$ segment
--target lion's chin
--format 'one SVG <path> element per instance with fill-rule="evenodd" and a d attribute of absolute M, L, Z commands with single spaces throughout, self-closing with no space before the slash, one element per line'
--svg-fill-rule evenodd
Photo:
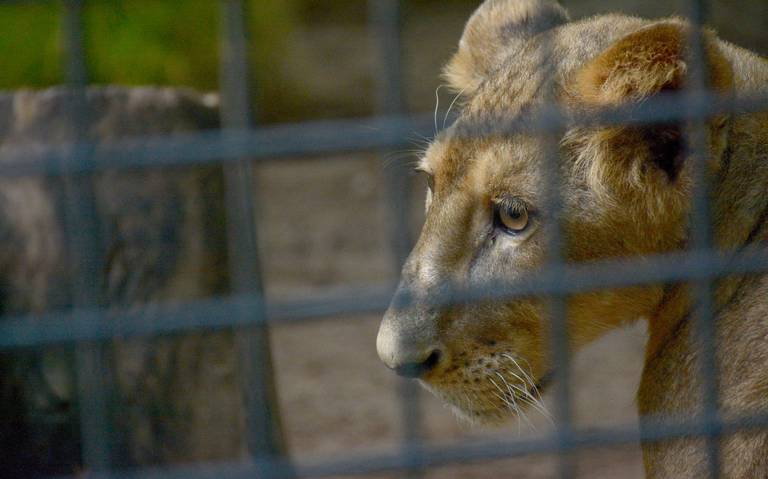
<path fill-rule="evenodd" d="M 501 426 L 518 416 L 513 411 L 504 409 L 484 410 L 471 410 L 463 409 L 453 404 L 449 404 L 448 406 L 459 420 L 468 424 L 475 426 Z"/>
<path fill-rule="evenodd" d="M 532 406 L 519 398 L 509 398 L 505 401 L 497 394 L 483 394 L 471 388 L 465 388 L 447 387 L 443 385 L 431 383 L 423 380 L 418 380 L 421 385 L 445 404 L 454 414 L 460 420 L 471 425 L 484 426 L 499 426 L 523 415 L 533 409 L 537 409 L 547 415 L 542 404 Z M 547 372 L 528 393 L 529 398 L 540 397 L 539 392 L 549 385 L 552 374 Z M 510 402 L 517 403 L 516 407 L 510 407 Z"/>
<path fill-rule="evenodd" d="M 448 409 L 450 409 L 459 420 L 468 424 L 475 426 L 492 426 L 501 425 L 511 420 L 516 417 L 516 413 L 512 410 L 506 407 L 499 401 L 492 397 L 483 398 L 479 401 L 472 402 L 468 400 L 467 392 L 461 390 L 445 389 L 428 383 L 423 381 L 419 381 L 426 389 L 444 403 Z"/>

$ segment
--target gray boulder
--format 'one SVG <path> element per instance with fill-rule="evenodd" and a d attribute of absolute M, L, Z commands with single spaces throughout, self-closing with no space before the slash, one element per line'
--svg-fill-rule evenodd
<path fill-rule="evenodd" d="M 226 263 L 221 166 L 204 166 L 102 171 L 93 176 L 104 257 L 104 271 L 98 272 L 101 300 L 111 308 L 129 309 L 167 301 L 183 301 L 225 293 L 228 288 Z M 111 408 L 118 464 L 122 466 L 233 459 L 243 451 L 242 434 L 243 412 L 231 332 L 223 332 L 172 337 L 113 341 L 108 344 L 113 357 L 115 397 Z M 0 476 L 17 477 L 72 472 L 78 467 L 80 442 L 71 344 L 37 351 L 11 351 L 0 354 Z M 66 310 L 73 306 L 72 262 L 67 252 L 62 180 L 54 176 L 0 177 L 0 307 L 5 315 Z M 87 90 L 88 134 L 99 144 L 137 136 L 182 133 L 218 127 L 218 98 L 181 89 L 102 87 Z M 67 89 L 58 88 L 42 91 L 22 91 L 0 95 L 0 164 L 19 150 L 41 151 L 48 145 L 72 142 L 73 130 L 66 106 L 73 96 Z"/>

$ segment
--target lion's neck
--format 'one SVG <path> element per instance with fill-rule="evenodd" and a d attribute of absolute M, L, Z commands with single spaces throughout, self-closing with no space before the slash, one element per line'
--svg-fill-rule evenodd
<path fill-rule="evenodd" d="M 712 209 L 715 221 L 713 225 L 718 248 L 725 250 L 735 250 L 752 243 L 765 242 L 768 238 L 768 227 L 766 223 L 768 216 L 768 149 L 765 139 L 756 137 L 755 131 L 764 130 L 768 137 L 768 114 L 756 114 L 738 118 L 733 124 L 729 140 L 730 146 L 726 153 L 721 171 L 713 186 L 713 202 Z"/>
<path fill-rule="evenodd" d="M 768 155 L 768 145 L 761 144 L 757 138 L 746 133 L 761 127 L 768 131 L 768 115 L 761 114 L 747 117 L 734 122 L 729 143 L 733 145 L 727 151 L 723 168 L 713 187 L 713 215 L 716 220 L 713 225 L 717 246 L 721 250 L 734 251 L 753 244 L 768 243 Z M 646 350 L 646 360 L 655 357 L 684 321 L 690 316 L 694 301 L 688 284 L 671 285 L 666 289 L 663 301 L 657 310 L 649 319 L 649 330 L 650 336 Z M 732 276 L 716 281 L 714 299 L 716 312 L 731 302 L 745 283 L 745 276 Z"/>

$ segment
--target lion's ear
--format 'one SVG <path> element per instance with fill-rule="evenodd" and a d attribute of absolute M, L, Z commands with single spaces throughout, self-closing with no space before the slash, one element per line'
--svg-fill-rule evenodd
<path fill-rule="evenodd" d="M 663 92 L 674 92 L 684 89 L 690 77 L 689 58 L 690 27 L 684 23 L 671 21 L 657 24 L 644 28 L 621 39 L 577 71 L 571 91 L 575 93 L 576 101 L 587 106 L 608 106 L 642 101 Z M 635 144 L 643 151 L 635 156 L 644 157 L 661 167 L 671 180 L 675 178 L 681 166 L 685 148 L 682 121 L 634 128 L 623 128 L 623 133 L 611 135 L 625 150 Z M 729 92 L 733 86 L 733 74 L 731 65 L 719 50 L 715 35 L 705 30 L 702 34 L 706 63 L 708 88 L 721 92 Z M 717 133 L 717 127 L 724 124 L 724 118 L 715 118 L 710 121 L 714 140 Z"/>
<path fill-rule="evenodd" d="M 582 99 L 590 103 L 601 104 L 618 104 L 623 102 L 641 100 L 662 91 L 678 90 L 684 87 L 688 76 L 689 38 L 689 27 L 680 23 L 666 22 L 647 27 L 625 37 L 618 41 L 580 70 L 576 76 L 576 84 L 578 93 Z M 710 87 L 716 90 L 725 91 L 732 87 L 733 79 L 731 67 L 718 48 L 713 34 L 707 30 L 703 32 L 704 49 L 707 59 Z"/>
<path fill-rule="evenodd" d="M 453 90 L 472 96 L 489 72 L 499 65 L 510 47 L 537 34 L 568 22 L 567 11 L 554 0 L 486 0 L 469 19 L 460 42 L 458 50 L 444 69 L 444 75 Z"/>

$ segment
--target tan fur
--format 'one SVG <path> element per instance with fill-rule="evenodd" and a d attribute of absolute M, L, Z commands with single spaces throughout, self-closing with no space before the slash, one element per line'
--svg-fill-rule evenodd
<path fill-rule="evenodd" d="M 496 279 L 514 282 L 543 266 L 547 253 L 546 207 L 542 191 L 542 168 L 546 146 L 543 138 L 520 135 L 476 136 L 476 127 L 493 118 L 527 114 L 556 99 L 565 111 L 588 110 L 610 105 L 638 103 L 658 95 L 679 94 L 692 83 L 688 43 L 692 27 L 679 18 L 652 21 L 610 14 L 568 24 L 562 7 L 548 0 L 487 0 L 470 19 L 457 52 L 445 70 L 453 89 L 464 92 L 465 101 L 458 122 L 436 139 L 420 165 L 435 180 L 423 231 L 403 270 L 402 288 L 415 292 L 415 302 L 407 308 L 390 308 L 382 322 L 376 346 L 383 361 L 393 369 L 423 362 L 432 353 L 433 367 L 421 373 L 421 381 L 465 416 L 478 421 L 496 421 L 537 403 L 536 385 L 551 369 L 546 302 L 539 297 L 491 301 L 436 309 L 426 301 L 446 284 L 471 284 Z M 685 148 L 686 123 L 652 125 L 567 128 L 560 140 L 562 219 L 567 260 L 581 262 L 684 250 L 689 246 L 694 161 Z M 701 409 L 700 381 L 696 371 L 699 352 L 690 321 L 693 305 L 686 284 L 654 284 L 573 295 L 567 299 L 568 326 L 574 350 L 625 322 L 648 318 L 650 337 L 638 403 L 643 415 L 690 419 Z M 768 114 L 724 115 L 707 119 L 704 130 L 709 148 L 706 162 L 712 187 L 713 225 L 717 247 L 730 250 L 768 241 Z M 768 409 L 768 275 L 721 279 L 715 287 L 718 333 L 721 411 L 727 419 Z M 735 97 L 768 92 L 768 65 L 760 57 L 724 42 L 708 29 L 702 33 L 707 64 L 704 78 L 714 91 Z M 703 442 L 694 438 L 644 444 L 647 477 L 703 477 L 706 458 Z M 768 478 L 768 432 L 755 431 L 727 436 L 721 441 L 723 477 Z M 532 225 L 522 234 L 512 235 L 494 223 L 495 207 L 511 198 L 528 204 Z"/>
<path fill-rule="evenodd" d="M 461 87 L 456 89 L 469 94 L 474 94 L 482 82 L 502 60 L 511 44 L 522 42 L 528 34 L 538 31 L 542 31 L 566 22 L 568 18 L 567 12 L 555 1 L 545 2 L 537 0 L 520 0 L 512 2 L 505 0 L 488 0 L 472 17 L 467 24 L 457 52 L 450 64 L 446 67 L 445 76 L 452 85 Z"/>
<path fill-rule="evenodd" d="M 678 90 L 684 86 L 687 72 L 687 58 L 690 54 L 688 47 L 690 32 L 684 23 L 673 21 L 650 26 L 628 35 L 616 43 L 577 72 L 575 80 L 577 90 L 585 101 L 598 104 L 617 104 L 632 100 L 640 100 L 663 90 Z M 707 55 L 710 86 L 717 90 L 726 91 L 732 87 L 733 81 L 731 67 L 717 48 L 713 32 L 703 31 L 705 50 Z"/>

